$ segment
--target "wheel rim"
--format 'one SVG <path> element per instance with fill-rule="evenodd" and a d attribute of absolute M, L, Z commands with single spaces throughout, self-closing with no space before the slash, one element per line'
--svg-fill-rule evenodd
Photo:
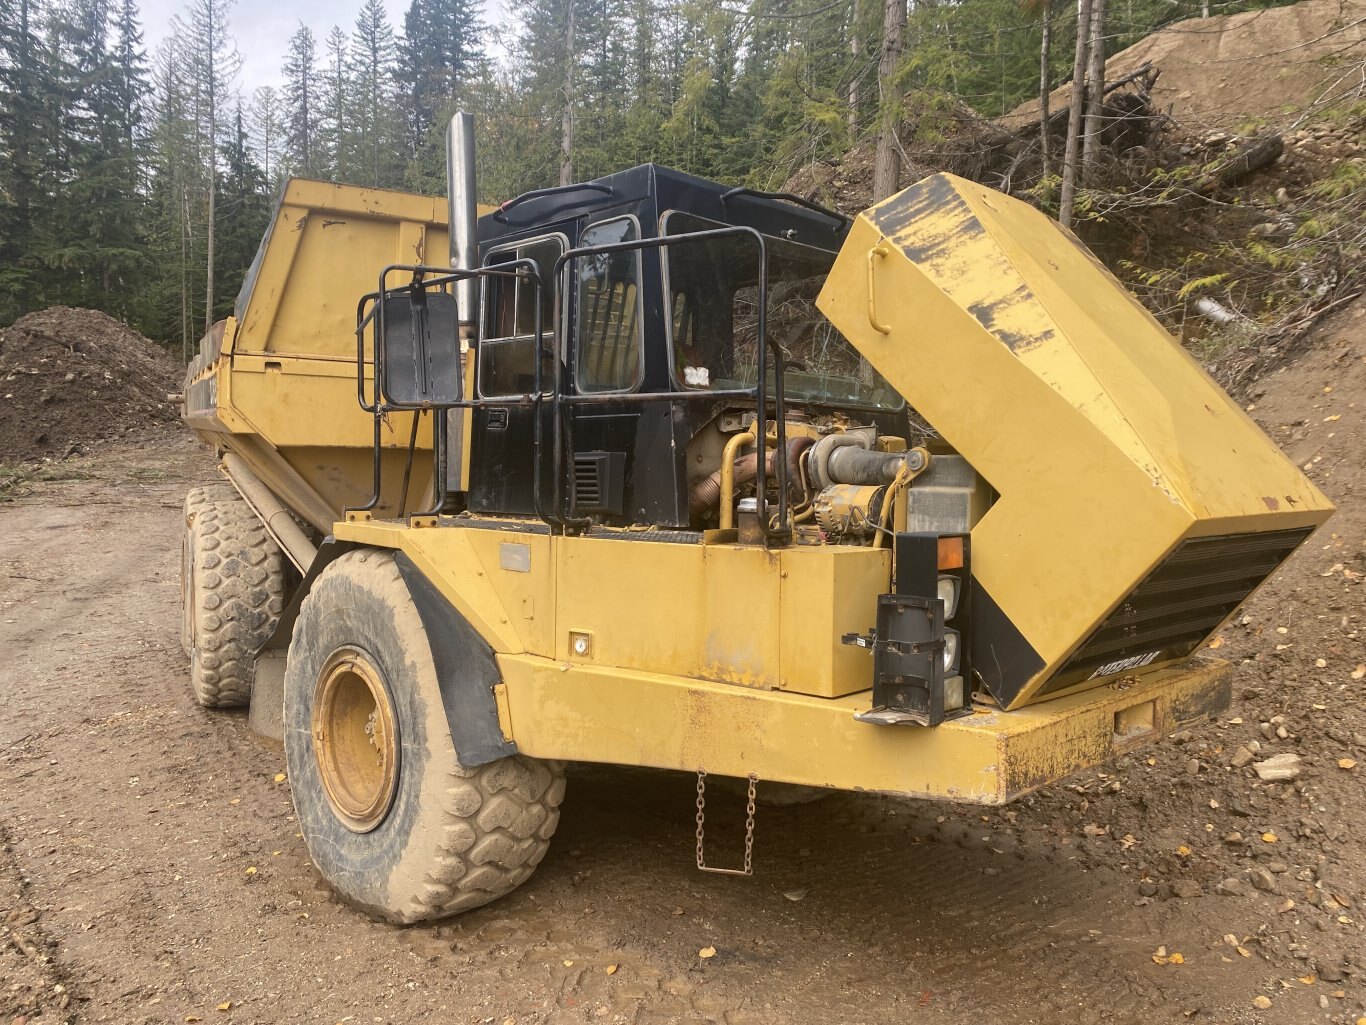
<path fill-rule="evenodd" d="M 311 725 L 314 753 L 323 787 L 336 817 L 350 830 L 361 833 L 372 831 L 385 818 L 397 790 L 399 754 L 396 717 L 381 671 L 364 651 L 346 646 L 331 654 L 320 672 L 314 698 Z"/>

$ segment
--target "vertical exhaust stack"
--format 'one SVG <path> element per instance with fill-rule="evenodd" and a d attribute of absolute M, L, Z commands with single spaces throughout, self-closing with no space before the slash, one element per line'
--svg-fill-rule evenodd
<path fill-rule="evenodd" d="M 452 116 L 447 133 L 447 153 L 450 259 L 451 266 L 459 271 L 477 269 L 477 214 L 475 192 L 475 163 L 474 120 L 472 114 L 461 111 Z M 478 294 L 476 279 L 466 279 L 457 284 L 458 312 L 462 329 L 472 333 Z"/>
<path fill-rule="evenodd" d="M 474 123 L 473 114 L 461 111 L 452 116 L 447 133 L 448 218 L 450 265 L 455 270 L 475 270 L 478 266 Z M 445 455 L 445 471 L 448 492 L 465 492 L 468 488 L 468 477 L 471 413 L 469 409 L 452 409 L 447 411 L 447 443 Z M 475 336 L 479 297 L 478 280 L 470 277 L 456 283 L 456 296 L 461 338 L 462 379 L 466 396 L 471 394 L 474 374 L 469 350 Z"/>

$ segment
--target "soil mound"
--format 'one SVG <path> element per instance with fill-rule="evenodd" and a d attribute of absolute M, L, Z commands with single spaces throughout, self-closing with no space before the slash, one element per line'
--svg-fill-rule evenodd
<path fill-rule="evenodd" d="M 1360 454 L 1366 439 L 1366 298 L 1323 320 L 1291 361 L 1252 384 L 1247 411 L 1338 507 L 1336 512 L 1210 641 L 1211 654 L 1234 663 L 1233 706 L 1215 721 L 1178 732 L 1162 744 L 1042 791 L 1009 812 L 993 812 L 1013 827 L 1017 819 L 1074 831 L 1069 857 L 1092 869 L 1118 866 L 1133 878 L 1135 903 L 1178 906 L 1200 897 L 1211 949 L 1226 964 L 1240 957 L 1260 957 L 1284 979 L 1321 980 L 1333 1007 L 1342 1008 L 1344 979 L 1366 965 L 1366 938 L 1355 923 L 1366 894 L 1366 852 L 1360 822 L 1366 764 L 1366 706 L 1359 700 L 1366 658 L 1361 636 L 1366 597 L 1366 470 Z M 1356 1021 L 1360 1009 L 1321 1020 Z"/>
<path fill-rule="evenodd" d="M 1340 100 L 1359 98 L 1362 60 L 1366 60 L 1366 0 L 1305 0 L 1294 5 L 1177 22 L 1154 33 L 1106 60 L 1106 81 L 1115 81 L 1148 63 L 1161 71 L 1150 92 L 1153 106 L 1189 128 L 1245 129 L 1252 123 L 1279 127 L 1292 122 L 1305 108 L 1330 106 Z M 1038 103 L 1032 100 L 998 122 L 1012 130 L 1037 119 Z M 1049 103 L 1052 111 L 1066 107 L 1071 85 L 1054 90 Z"/>
<path fill-rule="evenodd" d="M 175 361 L 154 343 L 113 318 L 96 311 L 55 306 L 26 316 L 0 332 L 0 463 L 70 456 L 85 444 L 171 421 L 177 418 L 177 408 L 166 396 L 180 387 L 181 372 Z"/>

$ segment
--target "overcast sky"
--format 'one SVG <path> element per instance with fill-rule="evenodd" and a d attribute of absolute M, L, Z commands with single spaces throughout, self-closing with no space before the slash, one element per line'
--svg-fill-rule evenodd
<path fill-rule="evenodd" d="M 315 33 L 320 61 L 324 56 L 324 41 L 333 25 L 340 25 L 349 36 L 363 0 L 235 0 L 230 11 L 230 26 L 242 59 L 242 69 L 237 82 L 246 101 L 253 90 L 262 85 L 280 86 L 280 72 L 289 38 L 302 22 Z M 141 0 L 144 39 L 149 55 L 153 54 L 169 33 L 171 20 L 177 13 L 188 22 L 187 0 Z M 409 0 L 384 0 L 392 25 L 400 33 Z M 495 25 L 503 18 L 504 0 L 481 0 L 486 24 Z M 495 34 L 491 32 L 486 47 L 493 56 L 502 55 Z"/>

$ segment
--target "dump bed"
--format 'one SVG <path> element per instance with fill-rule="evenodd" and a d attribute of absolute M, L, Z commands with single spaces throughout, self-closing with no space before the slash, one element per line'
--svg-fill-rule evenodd
<path fill-rule="evenodd" d="M 345 507 L 367 503 L 373 489 L 373 420 L 357 403 L 356 307 L 361 297 L 376 290 L 381 270 L 390 264 L 448 264 L 447 205 L 445 199 L 292 178 L 283 189 L 272 224 L 246 277 L 232 316 L 206 336 L 186 378 L 186 421 L 206 442 L 236 454 L 298 515 L 323 534 L 329 532 Z M 395 515 L 414 414 L 394 412 L 381 427 L 384 490 L 377 512 Z M 422 485 L 431 478 L 431 416 L 420 421 L 406 511 L 420 507 Z"/>

